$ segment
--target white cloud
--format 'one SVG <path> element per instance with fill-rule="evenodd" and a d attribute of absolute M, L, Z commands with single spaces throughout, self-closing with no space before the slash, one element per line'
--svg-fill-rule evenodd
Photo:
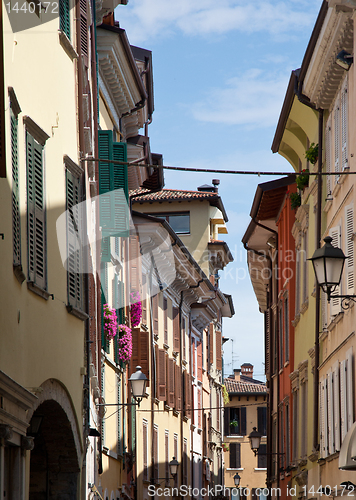
<path fill-rule="evenodd" d="M 217 3 L 212 0 L 179 0 L 171 3 L 164 0 L 131 0 L 127 6 L 119 6 L 116 12 L 116 16 L 120 23 L 130 34 L 130 38 L 136 43 L 150 40 L 154 37 L 164 37 L 178 31 L 188 35 L 195 36 L 221 34 L 233 31 L 239 31 L 244 33 L 265 32 L 275 35 L 283 33 L 287 35 L 290 30 L 310 26 L 313 21 L 313 16 L 308 15 L 308 10 L 315 12 L 315 3 L 311 2 L 308 9 L 297 4 L 290 0 L 275 2 L 271 0 L 257 0 L 247 3 L 241 0 L 221 0 Z"/>
<path fill-rule="evenodd" d="M 256 128 L 273 126 L 277 123 L 288 82 L 289 75 L 273 75 L 265 73 L 257 69 L 251 69 L 240 76 L 229 79 L 226 83 L 224 87 L 211 89 L 205 93 L 205 98 L 191 107 L 192 112 L 195 119 L 200 121 L 230 125 L 244 125 L 252 128 Z"/>

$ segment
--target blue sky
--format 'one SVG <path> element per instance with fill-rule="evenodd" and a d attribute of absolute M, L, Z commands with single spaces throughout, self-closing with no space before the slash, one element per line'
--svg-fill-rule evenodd
<path fill-rule="evenodd" d="M 249 0 L 174 0 L 130 0 L 127 6 L 120 5 L 115 12 L 115 16 L 127 33 L 130 43 L 152 51 L 154 80 L 155 110 L 149 130 L 152 152 L 162 153 L 165 165 L 255 171 L 289 171 L 292 167 L 281 157 L 271 152 L 272 142 L 291 71 L 299 68 L 321 5 L 321 0 L 289 0 L 283 1 Z M 222 174 L 174 172 L 165 170 L 165 183 L 167 188 L 194 189 L 203 184 L 211 184 L 212 178 L 220 178 L 219 191 L 229 217 L 228 228 L 229 234 L 224 236 L 236 260 L 221 275 L 220 286 L 223 291 L 232 295 L 236 312 L 234 318 L 224 320 L 223 335 L 235 341 L 225 343 L 225 376 L 246 361 L 255 365 L 254 373 L 257 378 L 263 378 L 264 369 L 263 320 L 247 274 L 246 253 L 241 244 L 241 239 L 250 220 L 249 214 L 257 184 L 269 180 L 269 177 L 237 176 Z"/>

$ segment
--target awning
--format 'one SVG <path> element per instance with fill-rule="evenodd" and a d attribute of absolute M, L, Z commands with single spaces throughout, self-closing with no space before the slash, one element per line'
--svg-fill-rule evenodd
<path fill-rule="evenodd" d="M 342 444 L 339 456 L 339 469 L 344 470 L 356 470 L 356 421 L 351 427 L 346 436 Z"/>

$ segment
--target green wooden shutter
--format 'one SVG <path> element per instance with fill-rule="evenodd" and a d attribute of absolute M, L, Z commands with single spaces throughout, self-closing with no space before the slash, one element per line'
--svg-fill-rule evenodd
<path fill-rule="evenodd" d="M 111 254 L 110 237 L 103 237 L 101 241 L 101 261 L 104 262 L 111 262 Z"/>
<path fill-rule="evenodd" d="M 67 250 L 68 260 L 67 264 L 68 296 L 68 304 L 78 309 L 82 309 L 82 293 L 83 295 L 82 276 L 80 270 L 82 255 L 80 238 L 78 233 L 80 226 L 78 205 L 81 201 L 80 180 L 67 170 L 66 173 L 66 191 L 67 209 L 69 215 L 67 221 Z"/>
<path fill-rule="evenodd" d="M 11 148 L 12 170 L 12 209 L 13 231 L 13 263 L 16 267 L 21 265 L 21 230 L 19 198 L 19 183 L 18 160 L 18 119 L 11 110 Z"/>
<path fill-rule="evenodd" d="M 46 250 L 45 204 L 44 199 L 43 166 L 43 147 L 38 143 L 34 139 L 31 135 L 27 133 L 26 141 L 27 151 L 27 191 L 28 213 L 28 270 L 29 280 L 43 289 L 47 289 Z"/>
<path fill-rule="evenodd" d="M 60 26 L 60 30 L 62 30 L 67 36 L 70 41 L 71 36 L 70 23 L 70 7 L 69 0 L 60 0 L 59 3 L 59 10 Z"/>
<path fill-rule="evenodd" d="M 101 312 L 102 310 L 101 319 L 102 334 L 101 336 L 102 344 L 102 348 L 105 352 L 109 352 L 109 343 L 106 337 L 104 330 L 104 316 L 103 307 L 108 301 L 108 276 L 107 267 L 105 264 L 101 272 Z"/>
<path fill-rule="evenodd" d="M 127 165 L 115 165 L 112 163 L 99 162 L 99 185 L 100 205 L 100 223 L 104 237 L 109 236 L 128 236 L 129 232 L 128 197 L 128 188 Z M 112 131 L 105 131 L 99 131 L 99 157 L 102 159 L 122 161 L 127 161 L 127 147 L 126 143 L 113 143 Z"/>

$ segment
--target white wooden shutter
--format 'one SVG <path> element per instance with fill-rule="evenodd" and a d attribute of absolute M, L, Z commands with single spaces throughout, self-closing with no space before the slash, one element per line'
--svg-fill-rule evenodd
<path fill-rule="evenodd" d="M 327 329 L 328 321 L 327 301 L 327 297 L 326 293 L 322 292 L 321 293 L 321 298 L 322 318 L 322 329 L 323 331 Z"/>
<path fill-rule="evenodd" d="M 333 405 L 334 401 L 333 390 L 333 374 L 330 369 L 327 374 L 327 401 L 328 423 L 328 454 L 332 454 L 335 452 L 334 439 L 334 418 Z"/>
<path fill-rule="evenodd" d="M 335 247 L 341 247 L 341 226 L 336 226 L 330 229 L 330 235 L 332 238 L 332 245 Z M 330 305 L 330 314 L 333 316 L 337 315 L 341 310 L 341 299 L 337 298 L 331 298 Z M 338 286 L 333 293 L 336 295 L 340 295 L 340 286 Z"/>
<path fill-rule="evenodd" d="M 340 451 L 340 398 L 339 400 L 340 394 L 339 371 L 339 363 L 338 361 L 333 364 L 332 368 L 333 378 L 333 394 L 334 400 L 333 404 L 334 408 L 334 435 L 335 451 Z"/>
<path fill-rule="evenodd" d="M 353 359 L 352 346 L 346 353 L 346 386 L 347 390 L 346 394 L 347 400 L 347 431 L 350 429 L 354 421 L 354 412 L 353 405 L 354 407 L 353 396 Z"/>
<path fill-rule="evenodd" d="M 325 456 L 329 455 L 328 450 L 328 400 L 327 389 L 328 385 L 327 378 L 324 378 L 323 383 L 323 403 L 324 411 L 323 426 L 324 442 L 325 452 Z"/>
<path fill-rule="evenodd" d="M 326 445 L 325 432 L 325 417 L 324 394 L 324 380 L 321 380 L 319 384 L 319 404 L 320 422 L 319 427 L 320 425 L 320 454 L 321 458 L 325 458 L 326 454 L 325 445 Z"/>
<path fill-rule="evenodd" d="M 347 409 L 346 386 L 346 360 L 342 360 L 340 364 L 340 402 L 341 410 L 340 408 L 341 422 L 341 441 L 343 441 L 347 433 Z"/>
<path fill-rule="evenodd" d="M 353 235 L 354 231 L 353 210 L 353 203 L 345 207 L 345 233 L 346 243 L 345 247 L 346 251 L 346 256 L 349 258 L 345 260 L 346 276 L 346 294 L 354 294 L 354 284 L 355 280 L 354 273 L 354 246 Z"/>
<path fill-rule="evenodd" d="M 341 155 L 342 161 L 342 170 L 348 167 L 348 95 L 347 80 L 346 78 L 341 94 L 341 137 L 342 157 Z"/>
<path fill-rule="evenodd" d="M 338 101 L 335 106 L 334 115 L 334 171 L 339 173 L 340 169 L 340 102 Z M 335 177 L 335 183 L 338 179 L 338 176 Z"/>
<path fill-rule="evenodd" d="M 332 171 L 331 166 L 331 120 L 332 116 L 331 114 L 327 124 L 325 132 L 325 154 L 326 172 L 329 173 Z M 326 178 L 327 194 L 327 198 L 330 194 L 331 196 L 333 184 L 332 177 L 331 175 L 327 175 Z"/>

